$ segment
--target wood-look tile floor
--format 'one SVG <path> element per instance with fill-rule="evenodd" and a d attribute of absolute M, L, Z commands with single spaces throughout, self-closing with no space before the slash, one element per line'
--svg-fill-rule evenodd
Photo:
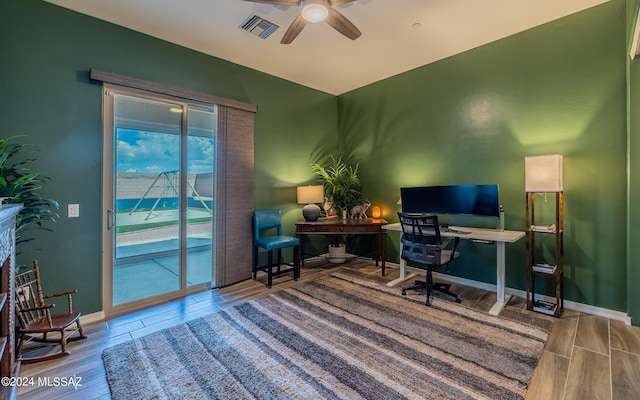
<path fill-rule="evenodd" d="M 305 263 L 300 281 L 296 282 L 286 275 L 276 279 L 272 289 L 267 289 L 264 283 L 266 276 L 255 281 L 249 280 L 224 288 L 191 295 L 179 300 L 86 326 L 87 339 L 69 344 L 70 356 L 55 360 L 21 366 L 21 377 L 34 379 L 18 389 L 18 400 L 37 399 L 111 399 L 101 356 L 105 348 L 129 340 L 250 300 L 254 299 L 331 272 L 337 266 L 319 261 Z M 562 317 L 554 320 L 554 324 L 542 356 L 532 378 L 526 400 L 640 399 L 640 328 L 626 326 L 622 322 L 566 310 Z M 453 287 L 464 303 L 473 301 L 495 303 L 495 293 L 468 287 Z M 356 260 L 343 265 L 353 268 L 362 268 L 370 274 L 379 274 L 379 268 L 365 261 Z M 526 313 L 524 298 L 513 298 L 507 306 Z M 80 384 L 76 387 L 55 384 L 61 378 L 71 378 Z M 398 277 L 398 269 L 389 268 L 387 275 L 391 278 Z"/>

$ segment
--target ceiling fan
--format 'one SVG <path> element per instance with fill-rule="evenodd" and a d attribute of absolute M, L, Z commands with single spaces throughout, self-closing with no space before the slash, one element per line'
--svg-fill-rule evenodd
<path fill-rule="evenodd" d="M 299 14 L 291 24 L 285 33 L 281 41 L 282 44 L 290 44 L 300 33 L 308 23 L 315 23 L 325 21 L 337 31 L 350 39 L 354 40 L 358 38 L 361 34 L 357 27 L 339 12 L 331 7 L 334 6 L 355 1 L 356 0 L 244 0 L 259 3 L 264 3 L 276 5 L 296 6 L 300 6 L 301 10 Z"/>

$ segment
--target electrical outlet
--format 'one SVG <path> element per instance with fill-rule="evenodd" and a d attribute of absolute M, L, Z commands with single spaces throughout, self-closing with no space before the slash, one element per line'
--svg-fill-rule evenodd
<path fill-rule="evenodd" d="M 71 218 L 75 217 L 79 217 L 79 204 L 68 204 L 68 217 Z"/>

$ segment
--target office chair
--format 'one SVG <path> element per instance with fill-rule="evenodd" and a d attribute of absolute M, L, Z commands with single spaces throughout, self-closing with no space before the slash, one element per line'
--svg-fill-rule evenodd
<path fill-rule="evenodd" d="M 282 235 L 282 229 L 281 214 L 280 210 L 267 210 L 263 211 L 254 211 L 253 216 L 253 238 L 254 244 L 253 271 L 253 278 L 255 281 L 258 269 L 268 274 L 268 279 L 267 286 L 271 289 L 273 277 L 293 271 L 294 280 L 300 279 L 300 263 L 299 246 L 300 242 L 298 238 L 289 236 Z M 293 263 L 292 268 L 281 269 L 281 265 L 292 265 L 283 263 L 282 258 L 282 248 L 293 247 Z M 258 267 L 258 258 L 259 248 L 267 249 L 267 255 L 268 261 L 266 266 Z M 277 264 L 273 265 L 273 250 L 277 250 Z M 272 233 L 275 229 L 275 235 L 267 236 L 261 236 L 265 233 Z M 276 268 L 276 273 L 272 270 Z"/>
<path fill-rule="evenodd" d="M 426 266 L 426 282 L 416 281 L 414 285 L 402 289 L 402 295 L 406 295 L 407 290 L 416 290 L 426 294 L 426 305 L 431 306 L 430 299 L 432 290 L 446 294 L 454 298 L 455 302 L 462 303 L 456 294 L 450 291 L 450 284 L 434 283 L 432 276 L 432 267 L 446 266 L 448 271 L 448 264 L 460 255 L 456 250 L 459 241 L 458 237 L 442 240 L 437 216 L 428 214 L 411 214 L 398 212 L 399 217 L 402 228 L 402 235 L 400 240 L 401 250 L 401 258 L 407 261 L 412 261 Z"/>

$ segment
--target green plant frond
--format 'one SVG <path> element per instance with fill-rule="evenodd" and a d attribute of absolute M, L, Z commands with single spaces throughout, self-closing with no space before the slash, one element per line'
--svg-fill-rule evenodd
<path fill-rule="evenodd" d="M 0 139 L 0 196 L 7 197 L 6 203 L 20 203 L 24 206 L 16 217 L 16 244 L 28 243 L 35 238 L 25 236 L 30 229 L 52 231 L 46 224 L 55 222 L 59 217 L 58 213 L 59 203 L 43 196 L 46 184 L 51 179 L 36 172 L 30 165 L 38 161 L 31 144 L 15 142 L 18 138 L 25 137 L 22 135 Z"/>
<path fill-rule="evenodd" d="M 332 198 L 334 206 L 338 212 L 349 209 L 356 205 L 361 204 L 362 196 L 362 187 L 358 175 L 358 165 L 349 165 L 340 157 L 331 156 L 326 165 L 316 163 L 311 166 L 312 171 L 318 176 L 318 180 L 324 187 L 326 196 Z"/>
<path fill-rule="evenodd" d="M 36 239 L 34 238 L 23 238 L 19 236 L 21 235 L 16 234 L 16 242 L 23 243 L 27 243 L 32 241 Z"/>

